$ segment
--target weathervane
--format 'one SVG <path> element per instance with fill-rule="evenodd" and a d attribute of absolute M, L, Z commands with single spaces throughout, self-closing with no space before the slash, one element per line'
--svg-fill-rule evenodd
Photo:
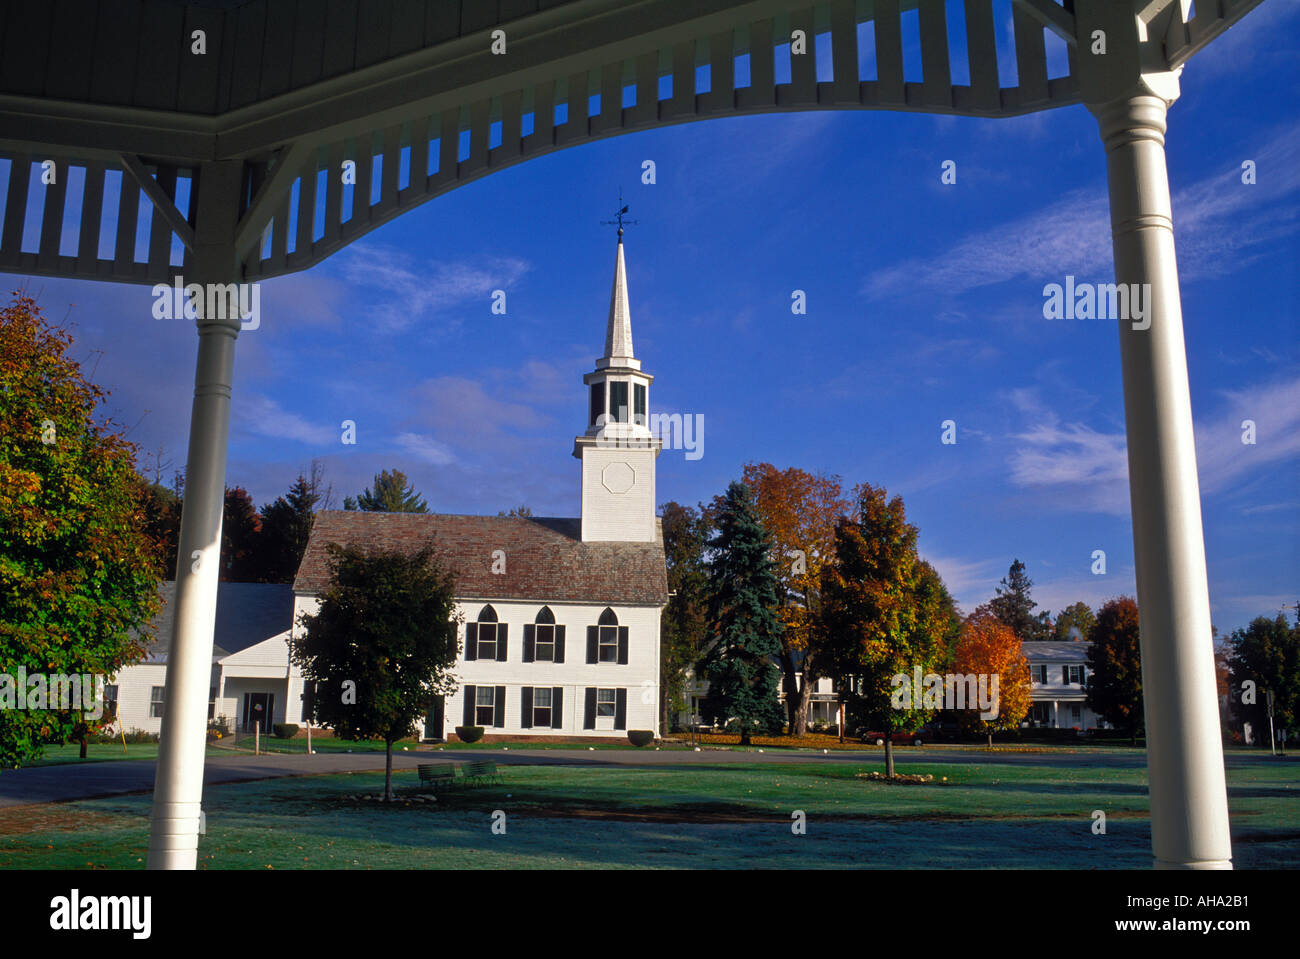
<path fill-rule="evenodd" d="M 630 220 L 624 221 L 624 215 L 629 211 L 629 206 L 623 202 L 622 192 L 620 187 L 619 198 L 620 209 L 615 215 L 616 219 L 605 221 L 601 221 L 601 225 L 617 225 L 618 229 L 617 233 L 621 240 L 625 221 L 628 225 L 637 225 L 639 221 L 635 220 Z"/>

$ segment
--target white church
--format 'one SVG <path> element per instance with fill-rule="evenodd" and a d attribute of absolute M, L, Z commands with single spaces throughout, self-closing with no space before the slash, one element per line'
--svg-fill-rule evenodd
<path fill-rule="evenodd" d="M 226 629 L 213 666 L 211 717 L 226 715 L 237 728 L 303 722 L 302 674 L 289 661 L 289 643 L 301 635 L 300 615 L 316 612 L 329 580 L 327 545 L 415 549 L 432 543 L 440 561 L 456 573 L 461 650 L 455 670 L 460 690 L 431 709 L 417 733 L 426 740 L 453 739 L 456 726 L 484 726 L 486 737 L 625 737 L 629 729 L 659 732 L 660 622 L 668 597 L 662 527 L 655 513 L 655 467 L 662 443 L 648 429 L 649 376 L 634 355 L 622 234 L 620 229 L 604 352 L 583 380 L 590 400 L 586 429 L 574 440 L 573 455 L 581 462 L 581 515 L 573 519 L 336 511 L 319 512 L 289 599 L 287 586 L 252 587 L 272 599 L 283 595 L 281 620 L 248 622 L 256 636 Z M 157 730 L 165 705 L 161 700 L 164 663 L 157 660 L 122 670 L 115 682 L 124 727 Z M 218 604 L 241 603 L 251 584 L 221 583 Z"/>

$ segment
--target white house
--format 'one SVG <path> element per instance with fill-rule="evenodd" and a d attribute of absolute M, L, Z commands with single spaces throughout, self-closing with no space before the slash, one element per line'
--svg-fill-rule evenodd
<path fill-rule="evenodd" d="M 292 689 L 288 663 L 288 640 L 294 601 L 290 585 L 219 583 L 208 718 L 227 716 L 232 728 L 250 728 L 259 720 L 266 731 L 274 723 L 285 722 L 286 711 L 296 717 L 289 698 L 301 689 Z M 105 700 L 117 703 L 117 725 L 124 731 L 140 730 L 158 735 L 165 706 L 165 679 L 174 605 L 175 582 L 167 581 L 158 586 L 163 605 L 143 637 L 147 652 L 142 662 L 123 668 L 105 683 Z"/>
<path fill-rule="evenodd" d="M 655 466 L 661 443 L 649 431 L 648 392 L 651 379 L 633 353 L 624 253 L 620 229 L 604 352 L 584 379 L 590 404 L 586 430 L 574 440 L 573 454 L 581 463 L 581 517 L 551 518 L 331 511 L 318 513 L 294 586 L 294 624 L 302 613 L 315 613 L 329 580 L 327 545 L 416 549 L 428 544 L 456 576 L 456 604 L 463 621 L 457 634 L 462 647 L 455 667 L 460 689 L 430 710 L 422 729 L 424 739 L 450 739 L 456 726 L 483 726 L 488 736 L 577 736 L 622 737 L 634 729 L 658 731 L 661 612 L 667 602 L 666 564 L 660 523 L 655 514 Z"/>
<path fill-rule="evenodd" d="M 1021 646 L 1030 666 L 1031 688 L 1031 708 L 1026 720 L 1033 726 L 1086 730 L 1093 728 L 1106 728 L 1106 724 L 1086 704 L 1085 685 L 1088 675 L 1086 660 L 1090 644 L 1086 642 L 1026 641 Z"/>

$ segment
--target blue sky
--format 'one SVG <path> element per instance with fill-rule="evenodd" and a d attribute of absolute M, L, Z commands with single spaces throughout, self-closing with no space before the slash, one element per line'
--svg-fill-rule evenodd
<path fill-rule="evenodd" d="M 1075 107 L 1003 121 L 859 111 L 772 115 L 684 124 L 573 148 L 494 174 L 417 208 L 309 271 L 263 284 L 261 328 L 239 337 L 228 479 L 265 504 L 319 457 L 341 501 L 383 468 L 402 468 L 437 512 L 492 513 L 525 502 L 539 515 L 578 515 L 580 474 L 571 441 L 586 425 L 583 377 L 601 351 L 614 258 L 613 213 L 620 187 L 639 224 L 627 228 L 626 244 L 635 350 L 654 377 L 650 410 L 704 415 L 704 457 L 666 450 L 658 461 L 658 501 L 707 502 L 751 460 L 836 474 L 902 495 L 921 544 L 966 610 L 989 597 L 1014 556 L 1026 561 L 1040 605 L 1054 611 L 1080 599 L 1096 604 L 1135 589 L 1117 333 L 1114 321 L 1042 319 L 1044 284 L 1112 279 L 1103 151 L 1091 115 Z M 1271 0 L 1187 65 L 1167 138 L 1214 621 L 1224 632 L 1300 599 L 1300 326 L 1296 318 L 1300 219 L 1300 59 L 1295 48 L 1300 4 Z M 183 463 L 193 380 L 193 324 L 152 319 L 149 288 L 13 277 L 74 328 L 78 350 L 112 394 L 109 407 L 143 449 Z M 1257 421 L 1257 445 L 1241 445 L 1242 419 Z M 957 421 L 957 445 L 940 444 L 942 420 Z M 358 444 L 340 444 L 342 420 L 356 420 Z M 807 315 L 791 314 L 791 292 L 807 292 Z M 1106 550 L 1107 575 L 1090 573 L 1094 549 Z M 957 185 L 939 182 L 943 161 L 956 161 Z M 494 289 L 507 291 L 506 315 L 490 312 Z M 1242 161 L 1256 161 L 1257 184 L 1241 184 Z M 645 159 L 656 162 L 657 183 L 640 183 Z"/>

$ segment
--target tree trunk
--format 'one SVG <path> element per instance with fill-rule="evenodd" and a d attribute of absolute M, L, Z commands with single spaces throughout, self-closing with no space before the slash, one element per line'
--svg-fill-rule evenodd
<path fill-rule="evenodd" d="M 839 744 L 845 743 L 845 728 L 847 724 L 847 711 L 845 701 L 841 699 L 838 705 L 837 718 L 837 722 L 839 734 Z"/>
<path fill-rule="evenodd" d="M 895 775 L 895 771 L 893 751 L 892 734 L 889 730 L 885 732 L 885 756 L 886 778 L 892 780 Z"/>
<path fill-rule="evenodd" d="M 802 677 L 805 681 L 801 687 L 796 671 L 792 652 L 788 649 L 783 649 L 780 658 L 789 736 L 802 735 L 806 728 L 806 718 L 804 717 L 807 687 L 806 676 Z"/>
<path fill-rule="evenodd" d="M 392 790 L 392 776 L 393 744 L 393 740 L 386 740 L 386 759 L 384 801 L 392 801 L 394 798 Z"/>
<path fill-rule="evenodd" d="M 80 741 L 80 745 L 79 758 L 83 759 L 87 758 L 87 740 L 84 736 Z"/>

